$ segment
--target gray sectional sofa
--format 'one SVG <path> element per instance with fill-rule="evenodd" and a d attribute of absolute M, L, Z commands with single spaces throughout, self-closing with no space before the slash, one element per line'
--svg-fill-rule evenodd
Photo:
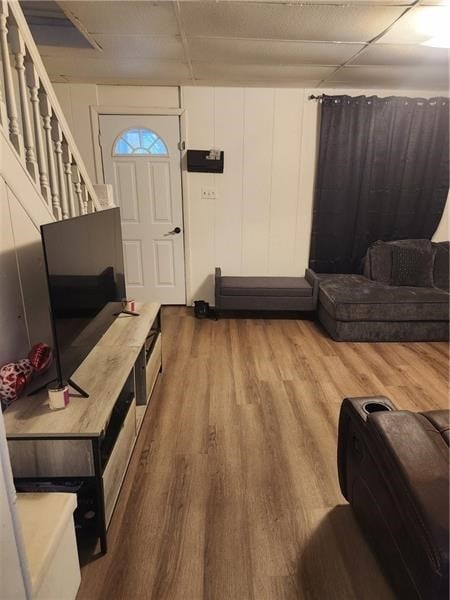
<path fill-rule="evenodd" d="M 449 339 L 449 242 L 433 243 L 428 240 L 401 240 L 392 242 L 376 242 L 369 249 L 365 258 L 364 274 L 314 274 L 319 282 L 318 318 L 331 337 L 338 341 L 440 341 Z"/>

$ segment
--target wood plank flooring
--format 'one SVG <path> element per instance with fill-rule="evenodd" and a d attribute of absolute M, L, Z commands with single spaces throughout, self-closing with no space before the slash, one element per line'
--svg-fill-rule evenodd
<path fill-rule="evenodd" d="M 164 373 L 157 384 L 110 528 L 108 554 L 83 568 L 78 600 L 151 600 L 271 600 L 325 599 L 392 600 L 394 596 L 339 490 L 336 469 L 336 435 L 340 402 L 346 396 L 385 394 L 400 408 L 418 410 L 448 407 L 448 345 L 444 343 L 335 343 L 312 321 L 221 318 L 218 322 L 196 320 L 189 308 L 165 308 L 163 314 L 163 341 Z"/>

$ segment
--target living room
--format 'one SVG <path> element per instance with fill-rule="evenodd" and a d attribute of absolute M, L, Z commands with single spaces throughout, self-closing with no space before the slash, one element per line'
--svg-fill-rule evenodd
<path fill-rule="evenodd" d="M 421 45 L 427 35 L 414 29 L 414 11 L 444 7 L 429 3 L 351 2 L 344 5 L 247 2 L 132 3 L 109 3 L 63 2 L 57 4 L 92 46 L 64 46 L 51 8 L 22 3 L 62 114 L 85 167 L 83 182 L 92 181 L 98 194 L 121 207 L 125 267 L 128 272 L 127 299 L 161 304 L 162 372 L 157 377 L 107 532 L 107 554 L 82 565 L 79 598 L 352 598 L 394 598 L 398 591 L 369 537 L 365 537 L 341 492 L 336 464 L 339 413 L 344 397 L 387 397 L 399 411 L 431 411 L 448 408 L 448 320 L 427 338 L 337 341 L 314 313 L 235 313 L 219 315 L 219 319 L 196 319 L 191 305 L 199 299 L 215 307 L 214 269 L 220 265 L 224 277 L 302 277 L 311 262 L 312 235 L 322 129 L 328 96 L 352 99 L 398 97 L 414 103 L 448 98 L 448 51 Z M 178 124 L 173 138 L 180 189 L 180 216 L 162 220 L 159 249 L 166 249 L 168 240 L 181 246 L 181 294 L 170 301 L 166 284 L 159 286 L 160 297 L 140 283 L 133 222 L 132 185 L 145 186 L 145 181 L 109 177 L 134 157 L 117 155 L 113 148 L 124 131 L 153 127 L 167 117 Z M 44 292 L 36 274 L 42 271 L 29 252 L 41 237 L 35 223 L 45 223 L 40 214 L 28 220 L 32 209 L 20 184 L 14 189 L 7 159 L 1 175 L 16 196 L 7 195 L 12 234 L 4 282 L 15 291 L 5 298 L 3 363 L 25 357 L 34 342 L 52 343 L 49 319 L 43 315 Z M 379 239 L 426 238 L 434 243 L 449 241 L 448 203 L 439 191 L 433 232 L 372 238 L 366 247 Z M 224 152 L 223 172 L 214 172 L 207 163 L 199 173 L 188 168 L 188 150 L 217 150 Z M 152 280 L 153 261 L 144 256 L 143 271 Z M 28 398 L 15 401 L 19 415 L 27 413 Z"/>

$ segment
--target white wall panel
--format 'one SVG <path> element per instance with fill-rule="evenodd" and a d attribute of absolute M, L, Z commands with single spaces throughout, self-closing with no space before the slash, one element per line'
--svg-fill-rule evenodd
<path fill-rule="evenodd" d="M 311 92 L 302 89 L 303 100 L 302 119 L 302 129 L 299 174 L 299 193 L 296 229 L 294 259 L 294 272 L 303 273 L 309 262 L 309 253 L 312 219 L 314 188 L 318 148 L 318 102 L 307 99 Z"/>
<path fill-rule="evenodd" d="M 217 200 L 212 202 L 214 209 L 214 260 L 221 260 L 214 266 L 221 266 L 225 273 L 240 273 L 242 269 L 243 193 L 243 179 L 244 167 L 243 163 L 244 147 L 244 88 L 217 88 L 214 95 L 214 144 L 225 152 L 225 175 L 212 175 L 217 193 Z"/>
<path fill-rule="evenodd" d="M 213 303 L 213 274 L 215 266 L 221 266 L 224 274 L 278 275 L 295 275 L 303 273 L 305 267 L 299 269 L 296 253 L 299 215 L 301 211 L 300 175 L 302 132 L 303 90 L 288 89 L 223 88 L 187 88 L 183 89 L 183 105 L 186 109 L 187 131 L 187 148 L 206 149 L 214 146 L 225 151 L 225 166 L 223 174 L 188 173 L 185 203 L 189 211 L 190 237 L 191 299 L 204 299 Z M 216 200 L 201 200 L 202 187 L 213 187 L 218 195 Z"/>
<path fill-rule="evenodd" d="M 288 275 L 296 272 L 297 263 L 295 254 L 296 250 L 296 218 L 299 206 L 299 173 L 301 161 L 302 121 L 303 98 L 300 90 L 284 89 L 275 91 L 274 120 L 271 192 L 268 245 L 268 270 L 271 274 Z"/>
<path fill-rule="evenodd" d="M 268 243 L 270 228 L 270 211 L 272 172 L 273 148 L 273 140 L 275 89 L 252 89 L 245 89 L 244 124 L 244 148 L 243 167 L 244 171 L 243 190 L 243 222 L 242 259 L 242 273 L 246 275 L 264 275 L 269 274 L 268 261 Z"/>
<path fill-rule="evenodd" d="M 0 129 L 0 221 L 0 297 L 2 334 L 0 340 L 0 363 L 25 357 L 30 350 L 30 346 L 38 341 L 51 342 L 51 335 L 43 260 L 39 226 L 53 220 L 53 216 L 43 202 L 29 175 L 10 144 L 6 142 Z"/>
<path fill-rule="evenodd" d="M 189 173 L 186 178 L 187 187 L 184 191 L 185 209 L 188 213 L 188 219 L 190 226 L 187 234 L 190 253 L 188 258 L 191 268 L 190 290 L 192 298 L 211 300 L 213 284 L 215 230 L 214 225 L 214 201 L 202 199 L 201 192 L 203 186 L 213 186 L 220 176 L 200 173 Z M 220 145 L 220 140 L 214 141 L 214 88 L 199 87 L 199 88 L 190 87 L 184 89 L 184 106 L 188 107 L 186 147 L 193 149 L 207 149 L 212 147 L 215 143 Z"/>
<path fill-rule="evenodd" d="M 6 186 L 0 178 L 0 303 L 1 307 L 0 316 L 0 326 L 2 333 L 0 339 L 0 364 L 26 356 L 29 349 L 29 342 L 27 332 L 25 316 L 22 299 L 15 247 Z"/>
<path fill-rule="evenodd" d="M 179 105 L 179 95 L 178 88 L 174 86 L 153 86 L 97 85 L 98 101 L 99 104 L 112 106 L 116 105 L 127 106 L 158 107 L 166 107 L 177 108 Z"/>
<path fill-rule="evenodd" d="M 17 264 L 21 285 L 26 322 L 29 340 L 31 346 L 39 342 L 43 342 L 53 346 L 53 340 L 51 329 L 49 303 L 44 258 L 39 228 L 32 222 L 16 196 L 8 189 L 8 195 L 16 252 Z M 25 352 L 22 357 L 26 356 Z"/>

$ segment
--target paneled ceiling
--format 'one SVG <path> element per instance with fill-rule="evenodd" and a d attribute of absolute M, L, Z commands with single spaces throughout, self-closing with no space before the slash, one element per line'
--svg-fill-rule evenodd
<path fill-rule="evenodd" d="M 449 66 L 449 50 L 420 45 L 432 36 L 427 28 L 431 18 L 444 23 L 450 11 L 445 0 L 348 0 L 344 3 L 327 0 L 279 2 L 221 0 L 152 2 L 147 0 L 81 1 L 58 1 L 58 7 L 91 44 L 74 44 L 60 21 L 42 21 L 41 30 L 35 22 L 33 29 L 43 58 L 52 80 L 58 82 L 84 82 L 109 84 L 208 85 L 265 85 L 311 87 L 371 87 L 448 90 Z M 49 10 L 50 2 L 34 2 L 34 12 Z"/>

